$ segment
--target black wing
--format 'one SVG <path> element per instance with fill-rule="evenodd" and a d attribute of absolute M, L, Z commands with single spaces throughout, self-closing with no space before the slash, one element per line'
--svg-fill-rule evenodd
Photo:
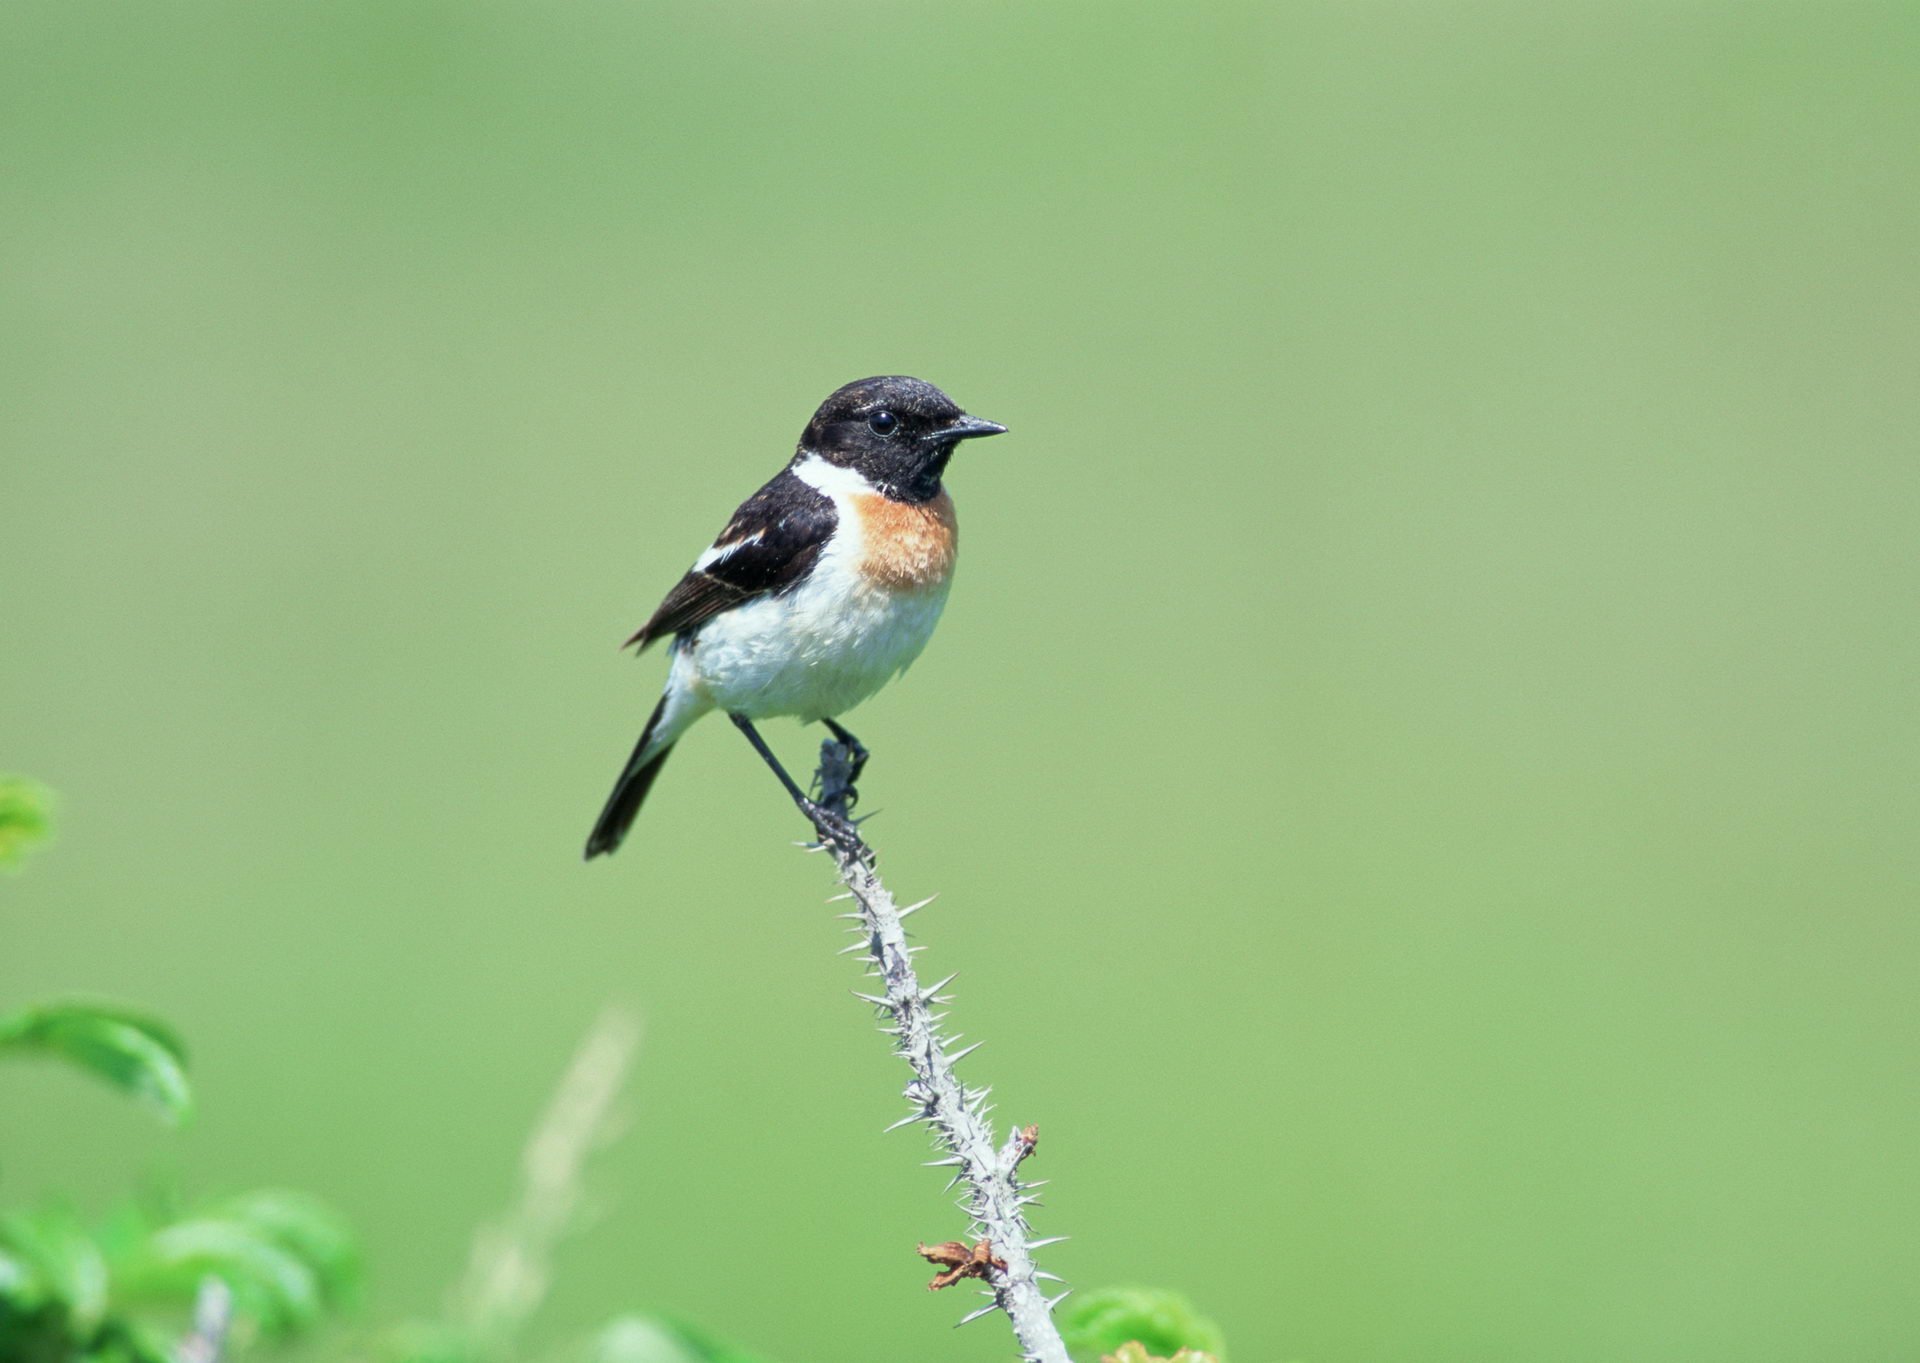
<path fill-rule="evenodd" d="M 831 499 L 787 470 L 775 477 L 739 507 L 706 556 L 707 564 L 691 569 L 671 591 L 644 626 L 627 643 L 643 649 L 663 636 L 690 632 L 714 616 L 754 598 L 791 587 L 811 569 L 834 532 L 838 519 Z"/>

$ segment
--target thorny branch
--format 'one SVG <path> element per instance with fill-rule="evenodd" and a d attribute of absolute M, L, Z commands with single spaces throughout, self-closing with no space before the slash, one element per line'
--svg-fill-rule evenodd
<path fill-rule="evenodd" d="M 1071 1363 L 1051 1313 L 1065 1291 L 1048 1300 L 1040 1284 L 1060 1279 L 1035 1267 L 1032 1251 L 1065 1238 L 1033 1239 L 1024 1213 L 1042 1184 L 1022 1182 L 1017 1171 L 1037 1144 L 1037 1127 L 1019 1128 L 997 1149 L 989 1120 L 989 1089 L 962 1086 L 953 1066 L 981 1043 L 953 1049 L 959 1034 L 942 1035 L 937 1026 L 945 1015 L 933 1009 L 949 1001 L 942 993 L 953 977 L 923 988 L 915 971 L 902 920 L 931 900 L 900 909 L 875 872 L 873 854 L 845 819 L 852 805 L 851 753 L 845 744 L 824 742 L 818 774 L 819 802 L 828 815 L 814 821 L 821 847 L 831 855 L 855 909 L 861 942 L 849 950 L 866 949 L 883 993 L 857 995 L 886 1014 L 885 1029 L 914 1071 L 904 1093 L 914 1110 L 894 1126 L 926 1122 L 947 1154 L 932 1164 L 954 1168 L 953 1185 L 967 1190 L 961 1205 L 970 1218 L 974 1248 L 950 1243 L 966 1252 L 968 1269 L 959 1276 L 984 1279 L 991 1301 L 961 1319 L 961 1325 L 998 1309 L 1007 1313 L 1023 1357 L 1031 1363 Z"/>

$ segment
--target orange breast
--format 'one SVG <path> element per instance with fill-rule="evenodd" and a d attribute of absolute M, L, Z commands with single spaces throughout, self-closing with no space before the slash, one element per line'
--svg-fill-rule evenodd
<path fill-rule="evenodd" d="M 944 584 L 951 574 L 957 551 L 957 527 L 952 500 L 944 488 L 935 499 L 919 504 L 899 503 L 877 494 L 862 494 L 852 499 L 863 529 L 864 553 L 859 567 L 862 576 L 875 585 L 898 591 L 925 591 Z"/>

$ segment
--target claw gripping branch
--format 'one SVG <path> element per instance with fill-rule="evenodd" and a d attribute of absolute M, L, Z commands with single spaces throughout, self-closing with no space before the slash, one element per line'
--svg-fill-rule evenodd
<path fill-rule="evenodd" d="M 955 1241 L 921 1250 L 959 1277 L 978 1277 L 987 1283 L 993 1301 L 962 1319 L 961 1324 L 999 1309 L 1007 1315 L 1027 1363 L 1071 1363 L 1051 1313 L 1065 1291 L 1048 1300 L 1039 1283 L 1059 1280 L 1035 1267 L 1032 1250 L 1065 1237 L 1035 1241 L 1024 1212 L 1036 1200 L 1017 1172 L 1037 1144 L 1037 1127 L 1019 1128 L 997 1149 L 989 1120 L 989 1089 L 962 1086 L 953 1064 L 980 1044 L 954 1049 L 959 1035 L 941 1035 L 934 1007 L 949 1002 L 943 992 L 953 976 L 927 988 L 918 981 L 902 921 L 926 902 L 900 909 L 874 870 L 875 857 L 846 817 L 852 802 L 855 755 L 845 743 L 822 743 L 818 806 L 826 816 L 813 819 L 821 847 L 833 857 L 840 878 L 858 911 L 852 914 L 883 992 L 858 996 L 886 1013 L 885 1029 L 914 1071 L 904 1093 L 915 1108 L 894 1127 L 925 1121 L 948 1156 L 933 1163 L 955 1168 L 953 1185 L 966 1188 L 962 1206 L 970 1218 L 970 1245 Z M 958 1251 L 963 1261 L 949 1262 Z"/>

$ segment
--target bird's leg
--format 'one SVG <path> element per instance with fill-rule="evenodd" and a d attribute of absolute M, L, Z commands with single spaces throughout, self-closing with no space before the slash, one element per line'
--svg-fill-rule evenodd
<path fill-rule="evenodd" d="M 776 775 L 798 808 L 824 832 L 829 832 L 837 839 L 852 845 L 859 845 L 858 834 L 850 820 L 812 799 L 799 787 L 775 756 L 747 717 L 736 713 L 730 713 L 729 717 Z"/>
<path fill-rule="evenodd" d="M 849 807 L 857 803 L 858 796 L 855 789 L 870 756 L 869 752 L 856 736 L 832 718 L 823 718 L 821 722 L 827 727 L 838 742 L 848 749 L 850 768 L 847 781 Z"/>

